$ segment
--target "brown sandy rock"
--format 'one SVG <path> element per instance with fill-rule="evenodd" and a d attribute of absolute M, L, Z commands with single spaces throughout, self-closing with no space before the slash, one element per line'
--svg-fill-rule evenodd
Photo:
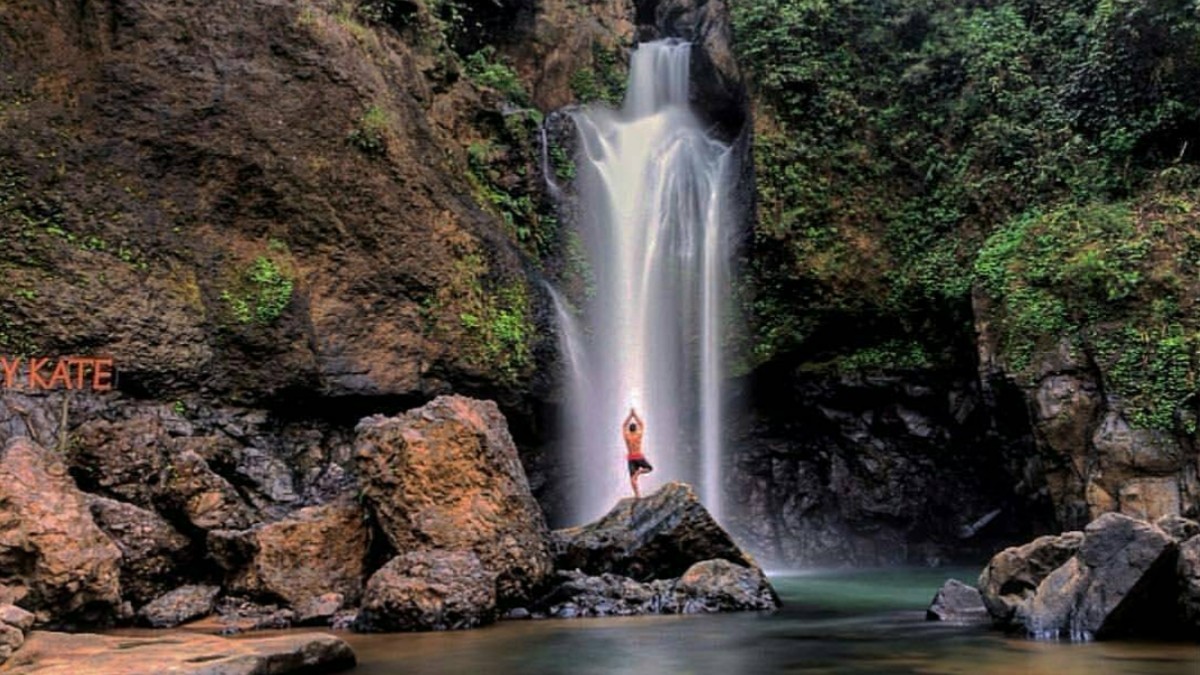
<path fill-rule="evenodd" d="M 336 503 L 300 509 L 285 519 L 242 531 L 214 531 L 209 534 L 209 551 L 228 574 L 227 587 L 233 592 L 280 599 L 295 607 L 327 593 L 338 593 L 349 603 L 356 603 L 361 596 L 369 536 L 362 508 L 352 501 Z"/>
<path fill-rule="evenodd" d="M 0 458 L 0 603 L 17 603 L 34 612 L 41 623 L 100 620 L 112 614 L 121 603 L 119 586 L 121 551 L 93 521 L 85 495 L 77 489 L 64 464 L 46 450 L 22 437 L 7 443 Z"/>
<path fill-rule="evenodd" d="M 357 659 L 350 647 L 340 639 L 330 635 L 306 633 L 276 637 L 231 639 L 194 633 L 176 631 L 150 637 L 117 636 L 44 632 L 32 632 L 24 647 L 7 664 L 5 672 L 14 674 L 79 675 L 83 666 L 90 675 L 126 675 L 130 673 L 177 673 L 183 675 L 281 675 L 288 673 L 332 673 L 354 668 Z"/>
<path fill-rule="evenodd" d="M 504 418 L 495 403 L 449 395 L 395 417 L 374 416 L 363 420 L 357 428 L 356 457 L 365 502 L 396 551 L 428 549 L 475 553 L 486 572 L 494 577 L 500 603 L 520 603 L 551 574 L 552 562 L 548 544 L 549 534 L 541 509 L 530 493 L 528 482 Z"/>

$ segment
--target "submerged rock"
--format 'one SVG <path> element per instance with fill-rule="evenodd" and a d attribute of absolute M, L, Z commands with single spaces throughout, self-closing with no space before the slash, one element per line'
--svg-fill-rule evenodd
<path fill-rule="evenodd" d="M 221 590 L 219 586 L 189 585 L 174 590 L 158 598 L 141 609 L 138 614 L 140 621 L 154 628 L 170 628 L 210 614 L 214 611 L 216 599 Z"/>
<path fill-rule="evenodd" d="M 62 462 L 52 453 L 24 438 L 17 438 L 7 443 L 0 458 L 0 603 L 17 603 L 34 612 L 40 623 L 83 621 L 101 621 L 115 614 L 120 605 L 119 586 L 121 551 L 93 520 L 86 497 L 75 485 Z"/>
<path fill-rule="evenodd" d="M 743 567 L 757 567 L 753 558 L 739 548 L 702 505 L 691 487 L 674 481 L 642 499 L 624 498 L 606 515 L 596 522 L 579 527 L 555 531 L 556 567 L 565 570 L 577 569 L 589 575 L 612 573 L 643 581 L 681 577 L 692 565 L 707 560 L 724 559 Z"/>
<path fill-rule="evenodd" d="M 495 621 L 497 602 L 495 579 L 473 552 L 422 551 L 403 554 L 393 559 L 371 577 L 367 585 L 363 602 L 354 625 L 355 630 L 366 632 L 448 630 L 471 628 Z"/>
<path fill-rule="evenodd" d="M 926 613 L 926 620 L 959 623 L 985 623 L 991 621 L 979 590 L 956 579 L 949 579 L 939 589 Z"/>
<path fill-rule="evenodd" d="M 331 673 L 350 669 L 356 665 L 356 658 L 350 647 L 338 637 L 313 633 L 254 639 L 240 638 L 236 640 L 195 633 L 177 631 L 159 636 L 141 638 L 137 637 L 45 632 L 32 632 L 24 647 L 7 664 L 5 673 L 36 673 L 48 675 L 76 675 L 84 670 L 91 675 L 124 675 L 130 673 L 184 673 L 198 675 L 248 675 L 300 673 Z"/>
<path fill-rule="evenodd" d="M 503 415 L 495 403 L 456 396 L 443 396 L 425 406 L 391 418 L 376 416 L 365 419 L 357 427 L 356 458 L 365 502 L 393 548 L 398 551 L 440 550 L 472 553 L 482 566 L 481 573 L 493 577 L 498 602 L 512 607 L 525 601 L 552 573 L 548 531 L 542 511 L 534 499 Z"/>

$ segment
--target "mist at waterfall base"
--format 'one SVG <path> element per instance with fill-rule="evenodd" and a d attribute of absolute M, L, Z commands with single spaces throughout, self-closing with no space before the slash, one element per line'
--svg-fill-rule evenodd
<path fill-rule="evenodd" d="M 644 479 L 644 492 L 673 479 L 697 485 L 703 503 L 720 517 L 721 396 L 723 308 L 728 300 L 730 245 L 726 208 L 733 154 L 728 146 L 709 137 L 689 105 L 690 44 L 674 39 L 639 44 L 632 54 L 626 99 L 618 111 L 594 104 L 572 114 L 580 144 L 575 158 L 580 211 L 578 226 L 594 278 L 594 289 L 578 321 L 558 298 L 563 361 L 567 371 L 567 443 L 572 471 L 570 518 L 580 523 L 599 517 L 630 492 L 620 424 L 634 407 L 646 422 L 644 448 L 656 471 Z"/>

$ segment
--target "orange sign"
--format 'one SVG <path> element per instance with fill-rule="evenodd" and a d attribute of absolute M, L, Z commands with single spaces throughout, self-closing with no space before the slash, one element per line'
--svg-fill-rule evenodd
<path fill-rule="evenodd" d="M 0 369 L 4 389 L 20 389 L 29 391 L 76 390 L 108 391 L 113 388 L 114 374 L 114 360 L 110 358 L 72 356 L 66 357 L 0 357 Z"/>

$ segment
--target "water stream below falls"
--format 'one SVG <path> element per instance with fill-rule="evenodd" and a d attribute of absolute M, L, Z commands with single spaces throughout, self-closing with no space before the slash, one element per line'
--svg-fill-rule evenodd
<path fill-rule="evenodd" d="M 500 675 L 600 674 L 659 675 L 666 673 L 726 675 L 788 673 L 931 673 L 971 675 L 1067 675 L 1200 673 L 1200 647 L 1194 644 L 1120 641 L 1084 643 L 1038 642 L 1004 636 L 980 626 L 959 626 L 924 621 L 924 609 L 947 575 L 968 579 L 979 573 L 977 568 L 959 570 L 933 569 L 868 570 L 779 575 L 772 578 L 785 604 L 782 610 L 770 613 L 525 621 L 507 621 L 488 628 L 468 632 L 391 635 L 340 635 L 351 643 L 361 661 L 354 675 L 445 675 L 465 673 Z"/>
<path fill-rule="evenodd" d="M 683 480 L 698 485 L 702 500 L 715 515 L 720 516 L 721 376 L 722 310 L 728 298 L 730 241 L 726 210 L 733 164 L 730 147 L 709 137 L 689 105 L 690 44 L 673 39 L 640 44 L 632 54 L 627 95 L 620 111 L 593 105 L 572 114 L 580 138 L 576 161 L 581 215 L 578 224 L 595 280 L 595 292 L 584 308 L 579 327 L 560 302 L 560 330 L 570 334 L 563 341 L 568 369 L 570 450 L 575 480 L 571 518 L 581 522 L 599 517 L 629 491 L 619 424 L 634 406 L 646 422 L 645 450 L 656 471 L 646 480 L 648 489 L 669 480 Z"/>

